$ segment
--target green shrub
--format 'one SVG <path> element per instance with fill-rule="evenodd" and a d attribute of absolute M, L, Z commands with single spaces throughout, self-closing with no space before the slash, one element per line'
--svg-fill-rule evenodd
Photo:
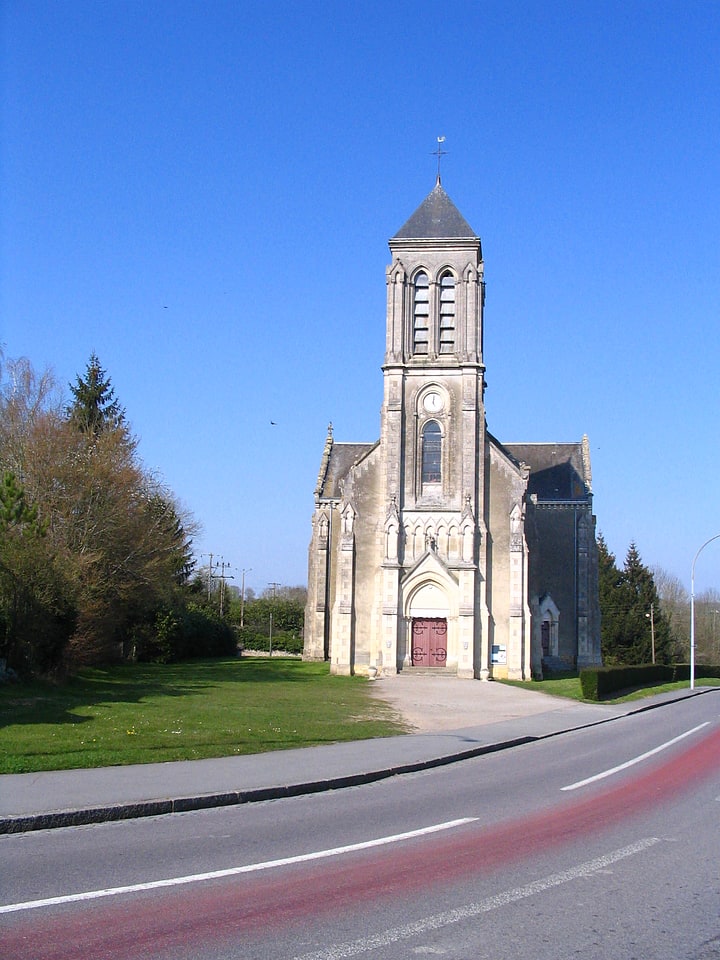
<path fill-rule="evenodd" d="M 674 667 L 661 664 L 644 664 L 619 666 L 583 668 L 580 673 L 580 680 L 584 699 L 600 700 L 618 691 L 632 687 L 670 682 L 674 680 Z"/>
<path fill-rule="evenodd" d="M 580 678 L 583 696 L 587 700 L 601 700 L 619 691 L 632 687 L 651 686 L 655 684 L 689 681 L 690 669 L 688 664 L 665 665 L 661 664 L 634 665 L 583 668 L 580 673 Z M 720 678 L 720 666 L 703 664 L 695 666 L 695 675 L 696 679 L 707 678 Z"/>
<path fill-rule="evenodd" d="M 273 649 L 292 654 L 300 654 L 303 650 L 303 640 L 296 635 L 284 632 L 280 632 L 273 636 Z"/>
<path fill-rule="evenodd" d="M 720 678 L 720 665 L 702 664 L 695 664 L 695 676 L 697 679 L 708 678 Z M 676 681 L 682 681 L 689 680 L 690 674 L 690 664 L 676 664 L 674 667 L 674 675 L 673 679 Z"/>
<path fill-rule="evenodd" d="M 157 612 L 153 621 L 136 625 L 132 633 L 131 642 L 134 658 L 141 662 L 172 663 L 187 659 L 235 656 L 237 643 L 234 629 L 210 609 L 191 602 L 185 609 L 174 611 L 161 610 Z"/>
<path fill-rule="evenodd" d="M 242 649 L 253 650 L 268 650 L 268 635 L 247 626 L 238 630 L 238 639 L 239 645 Z"/>
<path fill-rule="evenodd" d="M 191 602 L 184 613 L 182 624 L 182 639 L 177 659 L 183 659 L 203 657 L 220 657 L 235 656 L 237 651 L 237 636 L 234 628 L 211 609 Z"/>
<path fill-rule="evenodd" d="M 238 631 L 239 642 L 242 649 L 253 651 L 270 651 L 270 641 L 269 634 L 249 627 L 245 627 Z M 301 654 L 303 650 L 303 640 L 297 634 L 278 630 L 272 637 L 272 650 L 293 654 Z"/>

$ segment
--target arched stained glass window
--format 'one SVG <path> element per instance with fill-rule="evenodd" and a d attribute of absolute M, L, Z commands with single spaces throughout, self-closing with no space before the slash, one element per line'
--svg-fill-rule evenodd
<path fill-rule="evenodd" d="M 427 422 L 422 431 L 422 463 L 421 480 L 423 484 L 441 483 L 441 465 L 442 439 L 440 425 L 432 420 Z"/>
<path fill-rule="evenodd" d="M 446 354 L 454 352 L 455 348 L 455 278 L 450 274 L 445 274 L 440 281 L 440 306 L 439 329 L 439 354 Z"/>
<path fill-rule="evenodd" d="M 413 354 L 428 354 L 429 348 L 429 280 L 426 273 L 422 272 L 415 277 L 414 286 L 413 311 Z"/>

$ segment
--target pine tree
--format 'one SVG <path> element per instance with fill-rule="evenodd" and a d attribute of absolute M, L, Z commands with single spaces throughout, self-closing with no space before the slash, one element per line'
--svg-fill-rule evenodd
<path fill-rule="evenodd" d="M 655 638 L 655 661 L 661 663 L 671 660 L 673 646 L 668 621 L 662 610 L 651 570 L 643 564 L 636 543 L 631 543 L 626 555 L 624 567 L 619 569 L 601 534 L 598 539 L 600 608 L 601 612 L 601 639 L 603 660 L 606 665 L 650 663 L 652 659 L 652 633 Z"/>
<path fill-rule="evenodd" d="M 37 521 L 37 506 L 27 504 L 24 488 L 17 482 L 13 472 L 7 471 L 3 475 L 0 484 L 0 530 L 13 526 L 19 529 L 34 532 L 38 530 Z"/>
<path fill-rule="evenodd" d="M 601 615 L 601 646 L 603 662 L 608 666 L 622 662 L 624 607 L 624 595 L 622 587 L 622 572 L 617 566 L 615 556 L 609 550 L 601 532 L 597 537 L 598 551 L 599 599 Z"/>
<path fill-rule="evenodd" d="M 82 432 L 97 435 L 107 429 L 114 429 L 125 425 L 125 412 L 115 397 L 114 389 L 106 372 L 101 366 L 97 355 L 93 353 L 88 362 L 84 379 L 77 375 L 75 386 L 69 385 L 74 400 L 67 411 L 69 419 Z"/>
<path fill-rule="evenodd" d="M 632 542 L 629 546 L 625 561 L 623 577 L 627 589 L 629 602 L 625 624 L 625 632 L 630 663 L 649 663 L 652 659 L 652 635 L 654 631 L 655 662 L 668 662 L 671 656 L 671 639 L 668 621 L 662 610 L 652 572 L 649 568 L 642 563 L 636 544 Z"/>

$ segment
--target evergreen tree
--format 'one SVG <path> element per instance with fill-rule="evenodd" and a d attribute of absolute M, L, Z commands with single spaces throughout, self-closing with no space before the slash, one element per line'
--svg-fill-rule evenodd
<path fill-rule="evenodd" d="M 106 372 L 101 366 L 97 355 L 93 352 L 88 363 L 84 379 L 77 375 L 75 386 L 69 385 L 74 400 L 67 410 L 69 419 L 80 431 L 96 435 L 107 429 L 115 429 L 125 425 L 125 412 L 115 397 L 114 389 Z"/>
<path fill-rule="evenodd" d="M 624 662 L 637 663 L 649 663 L 652 659 L 652 635 L 654 631 L 655 661 L 660 663 L 669 662 L 671 655 L 671 638 L 669 624 L 662 610 L 652 571 L 642 563 L 636 544 L 632 542 L 629 546 L 625 561 L 623 578 L 628 594 L 628 609 L 626 614 L 625 629 L 628 655 L 632 658 Z"/>
<path fill-rule="evenodd" d="M 605 665 L 650 663 L 652 659 L 652 635 L 654 630 L 656 662 L 668 662 L 672 655 L 672 643 L 669 625 L 661 606 L 651 570 L 643 564 L 635 543 L 630 544 L 622 571 L 618 567 L 601 534 L 598 539 L 602 655 Z"/>
<path fill-rule="evenodd" d="M 622 588 L 622 572 L 617 566 L 615 556 L 609 550 L 601 532 L 597 537 L 598 552 L 599 598 L 601 617 L 601 646 L 603 662 L 607 665 L 612 665 L 623 661 L 618 657 L 623 645 L 624 598 Z"/>
<path fill-rule="evenodd" d="M 37 506 L 27 504 L 24 489 L 17 481 L 12 472 L 6 471 L 3 475 L 0 485 L 0 530 L 4 530 L 12 525 L 18 528 L 32 532 L 37 532 Z"/>

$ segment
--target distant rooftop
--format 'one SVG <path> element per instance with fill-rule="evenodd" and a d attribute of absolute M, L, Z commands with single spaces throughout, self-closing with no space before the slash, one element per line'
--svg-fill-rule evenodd
<path fill-rule="evenodd" d="M 591 477 L 589 473 L 589 462 L 585 458 L 586 437 L 581 442 L 571 443 L 550 442 L 542 443 L 504 443 L 503 447 L 519 462 L 526 462 L 531 469 L 527 491 L 529 496 L 535 494 L 541 501 L 584 500 L 591 492 Z"/>

